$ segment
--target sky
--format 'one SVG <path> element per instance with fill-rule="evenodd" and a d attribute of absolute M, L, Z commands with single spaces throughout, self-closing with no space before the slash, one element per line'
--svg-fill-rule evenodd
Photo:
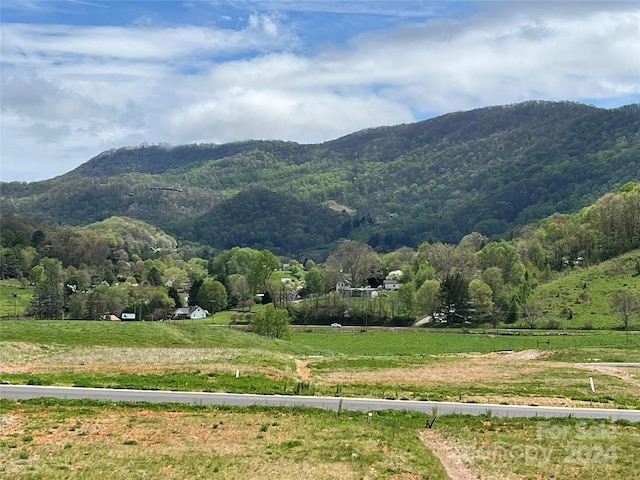
<path fill-rule="evenodd" d="M 315 144 L 370 127 L 413 122 L 455 111 L 534 100 L 575 101 L 609 109 L 640 101 L 640 1 L 473 1 L 275 0 L 271 1 L 163 0 L 2 0 L 0 7 L 0 181 L 37 181 L 64 174 L 107 149 L 148 144 L 224 143 L 252 139 L 273 139 Z"/>

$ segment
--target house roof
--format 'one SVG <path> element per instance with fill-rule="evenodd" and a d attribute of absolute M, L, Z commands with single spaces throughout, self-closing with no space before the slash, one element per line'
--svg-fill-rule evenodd
<path fill-rule="evenodd" d="M 174 311 L 174 315 L 189 315 L 193 312 L 197 310 L 205 310 L 200 307 L 200 306 L 196 305 L 195 306 L 181 307 L 175 309 Z"/>

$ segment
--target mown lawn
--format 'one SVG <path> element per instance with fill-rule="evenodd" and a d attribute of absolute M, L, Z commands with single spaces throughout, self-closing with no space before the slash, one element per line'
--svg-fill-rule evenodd
<path fill-rule="evenodd" d="M 623 348 L 640 348 L 640 335 L 629 335 L 628 339 L 623 332 L 576 332 L 560 334 L 552 333 L 521 331 L 506 335 L 499 335 L 483 333 L 433 332 L 425 328 L 413 331 L 392 331 L 344 332 L 336 330 L 329 332 L 293 332 L 292 342 L 316 351 L 357 355 L 406 355 L 478 352 L 482 353 L 505 350 L 549 349 L 553 350 L 582 347 L 610 347 L 617 346 Z"/>

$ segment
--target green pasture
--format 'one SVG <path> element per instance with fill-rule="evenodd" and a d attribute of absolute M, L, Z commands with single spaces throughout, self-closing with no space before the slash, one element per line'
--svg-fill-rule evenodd
<path fill-rule="evenodd" d="M 635 349 L 640 348 L 640 333 L 590 331 L 580 332 L 531 332 L 526 330 L 506 332 L 503 336 L 490 333 L 435 332 L 427 329 L 372 331 L 362 332 L 357 329 L 326 329 L 309 332 L 293 331 L 291 341 L 276 340 L 237 330 L 228 326 L 212 324 L 210 318 L 199 320 L 182 320 L 159 322 L 128 322 L 49 320 L 0 320 L 0 341 L 65 345 L 184 348 L 213 348 L 217 347 L 252 348 L 297 354 L 317 355 L 322 354 L 340 354 L 374 356 L 379 355 L 430 355 L 447 353 L 486 352 L 509 350 L 543 349 L 558 350 L 581 348 L 608 348 Z"/>
<path fill-rule="evenodd" d="M 483 353 L 508 350 L 546 349 L 555 350 L 594 347 L 640 348 L 640 334 L 627 334 L 623 332 L 578 332 L 561 334 L 540 332 L 516 331 L 501 335 L 482 333 L 434 332 L 427 329 L 384 331 L 345 331 L 337 329 L 329 332 L 321 331 L 311 333 L 303 332 L 293 332 L 292 342 L 303 346 L 311 351 L 369 356 L 382 355 L 426 355 L 475 352 Z"/>
<path fill-rule="evenodd" d="M 615 292 L 625 288 L 640 293 L 640 278 L 635 269 L 636 262 L 640 254 L 637 250 L 592 267 L 567 269 L 551 281 L 540 285 L 532 291 L 529 301 L 538 307 L 541 314 L 537 323 L 539 327 L 543 327 L 551 320 L 558 321 L 561 329 L 621 329 L 623 325 L 621 319 L 612 308 L 612 300 Z M 636 312 L 630 319 L 629 329 L 640 329 L 640 312 Z M 571 319 L 567 318 L 570 310 L 573 314 Z"/>
<path fill-rule="evenodd" d="M 294 343 L 262 337 L 254 334 L 238 331 L 227 326 L 211 324 L 209 319 L 198 320 L 180 320 L 160 322 L 124 322 L 57 320 L 8 320 L 0 321 L 0 341 L 11 342 L 25 342 L 39 344 L 86 346 L 151 347 L 172 348 L 212 348 L 221 347 L 271 350 L 275 352 L 300 353 L 305 349 Z"/>
<path fill-rule="evenodd" d="M 31 299 L 33 293 L 34 287 L 30 286 L 23 287 L 20 281 L 13 279 L 0 281 L 0 318 L 14 318 L 26 315 Z"/>

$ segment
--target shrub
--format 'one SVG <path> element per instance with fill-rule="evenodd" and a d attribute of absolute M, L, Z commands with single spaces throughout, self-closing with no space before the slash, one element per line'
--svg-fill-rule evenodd
<path fill-rule="evenodd" d="M 546 325 L 546 329 L 553 330 L 557 330 L 561 328 L 561 325 L 559 321 L 554 319 L 550 319 L 547 323 Z"/>

